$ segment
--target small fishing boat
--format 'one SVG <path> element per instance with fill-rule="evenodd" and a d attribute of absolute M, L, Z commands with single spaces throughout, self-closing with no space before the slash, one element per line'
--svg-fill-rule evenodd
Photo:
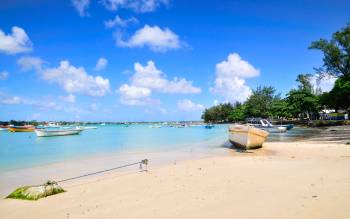
<path fill-rule="evenodd" d="M 246 149 L 254 149 L 262 147 L 262 146 L 266 139 L 269 134 L 269 132 L 247 125 L 231 125 L 229 128 L 229 140 L 233 145 Z"/>
<path fill-rule="evenodd" d="M 55 130 L 39 129 L 35 129 L 35 132 L 38 137 L 44 137 L 59 136 L 76 135 L 83 131 L 83 129 L 75 128 L 77 129 L 59 129 Z"/>
<path fill-rule="evenodd" d="M 35 130 L 35 126 L 31 125 L 26 125 L 22 126 L 11 126 L 7 129 L 11 132 L 33 132 Z"/>
<path fill-rule="evenodd" d="M 280 133 L 286 132 L 287 131 L 287 127 L 285 126 L 278 126 L 277 129 Z"/>
<path fill-rule="evenodd" d="M 206 124 L 205 127 L 206 129 L 210 129 L 214 128 L 214 125 L 210 123 Z"/>
<path fill-rule="evenodd" d="M 286 127 L 286 130 L 289 130 L 293 128 L 295 126 L 292 124 L 287 124 L 285 125 L 281 125 L 282 127 Z"/>
<path fill-rule="evenodd" d="M 150 125 L 149 128 L 162 128 L 162 126 L 160 125 Z"/>

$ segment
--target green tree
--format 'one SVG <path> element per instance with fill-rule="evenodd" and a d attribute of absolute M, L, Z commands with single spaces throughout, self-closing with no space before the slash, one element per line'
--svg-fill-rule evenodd
<path fill-rule="evenodd" d="M 321 95 L 320 98 L 320 102 L 322 106 L 333 108 L 336 110 L 342 109 L 350 111 L 350 81 L 346 80 L 343 78 L 338 78 L 335 83 L 333 88 L 330 92 L 326 92 Z"/>
<path fill-rule="evenodd" d="M 300 117 L 304 118 L 306 116 L 309 120 L 314 115 L 318 114 L 319 106 L 319 100 L 318 96 L 315 95 L 312 89 L 311 82 L 310 83 L 311 75 L 308 74 L 306 75 L 299 74 L 301 75 L 298 75 L 296 81 L 300 83 L 299 84 L 298 89 L 292 89 L 288 94 L 286 100 L 288 105 L 289 111 L 294 117 Z"/>
<path fill-rule="evenodd" d="M 270 86 L 268 87 L 264 86 L 264 87 L 259 86 L 256 90 L 254 90 L 252 94 L 248 99 L 245 104 L 246 106 L 246 112 L 247 116 L 252 117 L 261 117 L 265 118 L 271 115 L 271 109 L 272 103 L 274 100 L 279 98 L 279 96 L 274 94 L 276 91 L 274 87 Z"/>
<path fill-rule="evenodd" d="M 317 41 L 312 42 L 309 48 L 312 49 L 317 49 L 322 51 L 324 56 L 323 59 L 323 66 L 317 69 L 317 72 L 330 74 L 337 77 L 342 77 L 348 80 L 350 79 L 350 23 L 345 26 L 345 27 L 338 31 L 333 34 L 331 40 L 321 39 Z"/>
<path fill-rule="evenodd" d="M 233 105 L 230 103 L 223 103 L 218 105 L 217 105 L 205 110 L 202 115 L 202 119 L 206 122 L 226 122 L 229 120 L 229 116 L 231 113 L 233 109 Z"/>
<path fill-rule="evenodd" d="M 238 102 L 234 105 L 234 107 L 230 114 L 228 118 L 230 122 L 244 121 L 247 118 L 246 113 L 246 105 Z"/>
<path fill-rule="evenodd" d="M 272 102 L 271 112 L 272 116 L 282 118 L 288 118 L 292 116 L 291 109 L 288 104 L 287 100 L 285 99 L 279 99 Z"/>

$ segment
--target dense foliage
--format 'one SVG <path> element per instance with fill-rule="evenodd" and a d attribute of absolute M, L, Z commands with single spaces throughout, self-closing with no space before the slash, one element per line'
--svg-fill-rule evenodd
<path fill-rule="evenodd" d="M 323 66 L 316 69 L 316 75 L 308 74 L 299 74 L 297 77 L 298 87 L 289 91 L 284 99 L 280 98 L 280 95 L 276 94 L 276 88 L 269 86 L 259 87 L 254 90 L 249 98 L 243 103 L 237 103 L 233 104 L 229 103 L 220 104 L 207 109 L 203 113 L 202 118 L 207 122 L 227 122 L 242 121 L 249 117 L 260 117 L 265 118 L 269 117 L 280 118 L 290 118 L 290 117 L 302 119 L 316 119 L 321 109 L 330 109 L 350 111 L 350 23 L 343 28 L 333 34 L 331 40 L 322 39 L 312 42 L 309 48 L 320 50 L 323 54 Z M 312 84 L 312 78 L 316 76 L 320 79 L 328 75 L 337 76 L 333 89 L 329 92 L 323 92 L 319 90 L 315 90 Z"/>

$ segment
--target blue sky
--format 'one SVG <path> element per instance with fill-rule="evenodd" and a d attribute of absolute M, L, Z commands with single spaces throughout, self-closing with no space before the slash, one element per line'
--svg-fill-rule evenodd
<path fill-rule="evenodd" d="M 296 85 L 295 79 L 298 73 L 313 73 L 313 67 L 321 66 L 322 56 L 318 51 L 312 51 L 307 49 L 311 41 L 321 38 L 330 38 L 331 34 L 350 21 L 350 1 L 208 1 L 150 0 L 57 0 L 53 1 L 35 0 L 4 0 L 0 5 L 0 120 L 21 119 L 99 121 L 194 120 L 198 120 L 204 108 L 209 107 L 218 102 L 231 101 L 244 101 L 249 95 L 252 89 L 259 85 L 272 85 L 283 95 Z"/>

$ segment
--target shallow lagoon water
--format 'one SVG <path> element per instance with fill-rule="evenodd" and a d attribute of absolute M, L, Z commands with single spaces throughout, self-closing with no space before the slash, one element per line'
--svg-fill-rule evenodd
<path fill-rule="evenodd" d="M 134 151 L 148 152 L 153 151 L 173 151 L 180 150 L 187 147 L 195 147 L 200 150 L 204 150 L 209 151 L 215 148 L 221 147 L 227 140 L 227 131 L 228 125 L 217 125 L 212 129 L 206 129 L 202 126 L 197 126 L 185 128 L 174 128 L 170 127 L 154 128 L 149 128 L 149 125 L 132 125 L 127 127 L 122 125 L 110 125 L 108 126 L 99 126 L 98 129 L 86 130 L 79 135 L 52 137 L 36 137 L 35 133 L 12 133 L 5 131 L 0 131 L 0 172 L 16 169 L 48 164 L 103 154 L 118 153 L 122 154 L 127 152 Z M 301 128 L 297 127 L 285 133 L 271 133 L 267 141 L 292 141 L 319 133 L 319 129 Z"/>

